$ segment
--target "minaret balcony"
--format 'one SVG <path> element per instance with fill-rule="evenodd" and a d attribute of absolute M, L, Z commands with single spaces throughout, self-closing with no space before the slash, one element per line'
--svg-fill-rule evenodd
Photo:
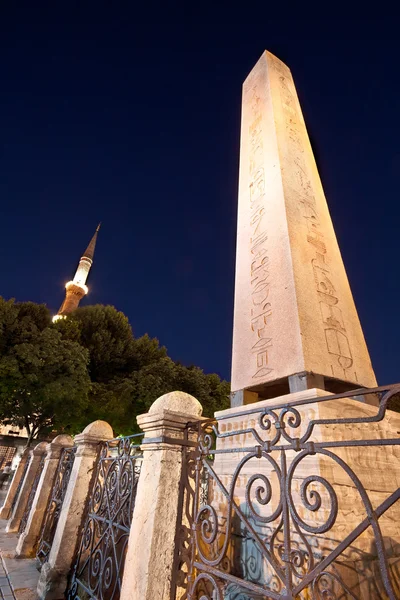
<path fill-rule="evenodd" d="M 87 294 L 88 292 L 88 287 L 84 284 L 78 283 L 73 281 L 69 281 L 65 286 L 66 290 L 71 293 L 82 296 Z"/>

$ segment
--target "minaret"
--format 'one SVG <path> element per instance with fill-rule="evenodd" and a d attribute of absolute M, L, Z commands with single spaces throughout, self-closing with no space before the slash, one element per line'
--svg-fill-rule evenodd
<path fill-rule="evenodd" d="M 53 319 L 53 321 L 66 316 L 78 308 L 80 300 L 88 293 L 88 288 L 86 285 L 86 281 L 93 262 L 93 258 L 97 239 L 98 232 L 100 228 L 100 224 L 99 224 L 89 244 L 81 258 L 73 280 L 68 282 L 66 285 L 66 293 L 65 298 L 57 314 Z"/>

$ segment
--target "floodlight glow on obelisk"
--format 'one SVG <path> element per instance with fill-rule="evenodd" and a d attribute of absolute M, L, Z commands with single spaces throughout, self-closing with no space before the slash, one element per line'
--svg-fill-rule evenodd
<path fill-rule="evenodd" d="M 285 64 L 265 51 L 243 84 L 236 273 L 232 373 L 232 392 L 253 391 L 265 398 L 275 396 L 286 387 L 292 391 L 309 387 L 324 387 L 331 391 L 377 384 L 345 270 L 290 70 Z M 236 403 L 247 402 L 243 398 Z"/>

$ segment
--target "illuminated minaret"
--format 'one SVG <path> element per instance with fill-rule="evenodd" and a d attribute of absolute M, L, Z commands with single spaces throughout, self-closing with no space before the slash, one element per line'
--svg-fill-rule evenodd
<path fill-rule="evenodd" d="M 66 293 L 65 298 L 57 314 L 53 319 L 53 321 L 66 316 L 78 308 L 80 300 L 88 293 L 88 287 L 86 286 L 86 282 L 90 269 L 92 265 L 98 232 L 100 228 L 100 224 L 99 224 L 87 248 L 81 258 L 76 272 L 74 278 L 66 284 Z"/>

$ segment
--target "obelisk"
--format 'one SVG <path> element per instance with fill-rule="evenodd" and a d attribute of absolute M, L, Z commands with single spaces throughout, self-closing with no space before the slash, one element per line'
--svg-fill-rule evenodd
<path fill-rule="evenodd" d="M 335 392 L 376 385 L 376 380 L 352 295 L 290 70 L 284 63 L 265 51 L 243 84 L 235 296 L 232 373 L 233 405 L 312 387 L 316 387 Z"/>

